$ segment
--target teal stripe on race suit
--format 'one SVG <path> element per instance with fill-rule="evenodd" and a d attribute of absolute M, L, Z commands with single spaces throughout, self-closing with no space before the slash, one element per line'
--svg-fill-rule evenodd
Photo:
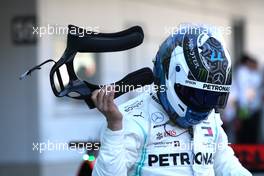
<path fill-rule="evenodd" d="M 141 176 L 141 172 L 143 165 L 144 167 L 144 162 L 146 158 L 146 146 L 147 138 L 147 134 L 144 129 L 137 121 L 133 119 L 140 128 L 144 136 L 144 144 L 142 149 L 140 162 L 137 166 L 136 169 L 135 176 Z"/>

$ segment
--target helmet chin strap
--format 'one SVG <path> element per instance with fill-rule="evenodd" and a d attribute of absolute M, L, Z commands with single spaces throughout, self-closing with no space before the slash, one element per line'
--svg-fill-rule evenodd
<path fill-rule="evenodd" d="M 195 112 L 188 108 L 187 109 L 185 116 L 182 116 L 182 117 L 177 114 L 177 112 L 173 111 L 173 109 L 170 104 L 167 104 L 167 107 L 164 106 L 164 103 L 161 103 L 161 104 L 163 108 L 167 113 L 169 117 L 171 122 L 178 126 L 182 128 L 190 128 L 194 125 L 200 124 L 199 123 L 207 118 L 210 113 L 211 112 Z"/>
<path fill-rule="evenodd" d="M 195 112 L 188 108 L 185 116 L 183 117 L 178 117 L 176 120 L 177 124 L 178 124 L 183 127 L 186 128 L 188 128 L 194 125 L 196 125 L 202 122 L 202 121 L 207 119 L 211 111 L 207 112 Z"/>

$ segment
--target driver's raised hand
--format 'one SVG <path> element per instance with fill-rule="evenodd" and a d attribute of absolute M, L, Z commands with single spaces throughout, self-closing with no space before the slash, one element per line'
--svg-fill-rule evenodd
<path fill-rule="evenodd" d="M 100 112 L 106 117 L 108 125 L 108 128 L 112 130 L 113 131 L 121 130 L 122 128 L 122 121 L 123 117 L 117 106 L 114 102 L 114 95 L 115 93 L 114 86 L 105 86 L 104 88 L 98 89 L 93 92 L 91 97 L 95 105 Z"/>

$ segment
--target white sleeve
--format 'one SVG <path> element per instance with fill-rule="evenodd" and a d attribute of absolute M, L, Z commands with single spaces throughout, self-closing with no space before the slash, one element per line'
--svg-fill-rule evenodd
<path fill-rule="evenodd" d="M 219 135 L 217 145 L 217 149 L 214 162 L 214 167 L 215 175 L 218 176 L 252 176 L 252 174 L 240 164 L 239 160 L 234 156 L 234 152 L 232 148 L 229 146 L 228 145 L 228 141 L 227 136 L 222 127 L 220 125 L 219 131 Z"/>
<path fill-rule="evenodd" d="M 92 175 L 95 176 L 127 176 L 128 171 L 130 170 L 137 160 L 141 146 L 141 135 L 135 126 L 132 121 L 130 124 L 124 125 L 122 130 L 118 131 L 111 131 L 110 129 L 106 128 L 101 140 L 101 145 L 98 157 L 95 164 Z"/>

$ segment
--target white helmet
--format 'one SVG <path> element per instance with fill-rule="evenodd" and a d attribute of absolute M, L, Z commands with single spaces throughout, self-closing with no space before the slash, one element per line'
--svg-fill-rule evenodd
<path fill-rule="evenodd" d="M 161 45 L 155 59 L 153 73 L 154 71 L 155 83 L 156 85 L 166 87 L 165 91 L 158 90 L 158 96 L 163 107 L 171 118 L 179 125 L 186 128 L 199 123 L 203 120 L 207 118 L 212 109 L 221 108 L 225 108 L 231 85 L 231 59 L 225 45 L 221 34 L 216 27 L 201 25 L 194 25 L 188 24 L 186 25 L 181 25 L 179 30 L 175 31 L 174 35 L 169 36 Z"/>

